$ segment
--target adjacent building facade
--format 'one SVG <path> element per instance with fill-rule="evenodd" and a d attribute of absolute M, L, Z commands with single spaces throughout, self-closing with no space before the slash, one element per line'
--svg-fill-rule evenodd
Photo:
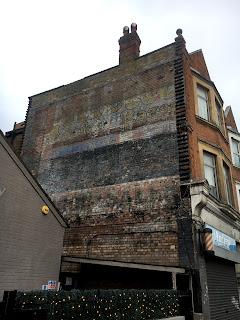
<path fill-rule="evenodd" d="M 15 122 L 14 125 L 13 130 L 9 131 L 5 133 L 5 138 L 11 146 L 15 153 L 19 156 L 20 156 L 21 151 L 22 147 L 24 134 L 25 128 L 25 121 L 18 123 Z"/>
<path fill-rule="evenodd" d="M 141 42 L 137 32 L 137 24 L 131 24 L 131 32 L 126 26 L 120 39 L 119 65 L 70 84 L 30 97 L 22 151 L 22 157 L 26 165 L 72 226 L 65 233 L 61 272 L 61 280 L 65 287 L 86 288 L 191 288 L 193 295 L 193 313 L 195 318 L 214 319 L 239 319 L 240 313 L 235 270 L 235 264 L 240 262 L 239 242 L 240 238 L 239 185 L 239 132 L 229 124 L 235 119 L 224 115 L 222 99 L 210 77 L 201 50 L 191 53 L 187 52 L 181 29 L 177 29 L 177 36 L 173 43 L 143 56 L 139 56 Z"/>
<path fill-rule="evenodd" d="M 57 285 L 58 281 L 64 232 L 66 223 L 48 197 L 13 151 L 6 141 L 2 133 L 0 131 L 0 214 L 1 218 L 0 229 L 0 301 L 2 300 L 4 291 L 19 290 L 41 290 L 43 285 L 48 285 L 48 281 L 54 281 Z"/>

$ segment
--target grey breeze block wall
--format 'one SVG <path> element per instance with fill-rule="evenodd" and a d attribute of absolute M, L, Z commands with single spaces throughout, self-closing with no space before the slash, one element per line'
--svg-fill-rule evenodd
<path fill-rule="evenodd" d="M 175 45 L 171 44 L 128 63 L 104 71 L 67 85 L 40 94 L 30 98 L 22 156 L 26 164 L 71 223 L 71 228 L 65 232 L 64 255 L 129 262 L 178 266 L 179 262 L 176 214 L 179 201 L 179 178 L 174 76 Z"/>
<path fill-rule="evenodd" d="M 13 160 L 0 142 L 0 191 L 6 190 L 0 197 L 0 216 L 1 220 L 0 227 L 0 301 L 4 290 L 26 290 L 41 289 L 42 284 L 47 284 L 48 280 L 58 280 L 63 240 L 64 229 L 59 223 L 50 211 L 46 217 L 41 212 L 41 208 L 45 203 Z"/>

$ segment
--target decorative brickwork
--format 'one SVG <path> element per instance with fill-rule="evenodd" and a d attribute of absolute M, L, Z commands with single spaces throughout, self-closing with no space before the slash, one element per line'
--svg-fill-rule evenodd
<path fill-rule="evenodd" d="M 176 114 L 177 136 L 178 142 L 179 164 L 179 168 L 180 178 L 181 182 L 188 182 L 190 178 L 190 165 L 189 156 L 188 133 L 187 121 L 186 110 L 185 87 L 184 69 L 184 65 L 183 58 L 185 47 L 185 41 L 182 35 L 182 30 L 178 28 L 177 33 L 178 37 L 175 38 L 176 43 L 175 48 L 176 48 L 175 71 L 175 84 L 176 106 Z"/>

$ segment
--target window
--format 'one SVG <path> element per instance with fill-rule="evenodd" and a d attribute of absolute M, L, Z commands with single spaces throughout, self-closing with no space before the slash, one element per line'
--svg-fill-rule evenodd
<path fill-rule="evenodd" d="M 238 202 L 239 212 L 240 210 L 240 184 L 236 184 L 236 188 L 237 194 Z"/>
<path fill-rule="evenodd" d="M 208 182 L 210 186 L 210 194 L 218 198 L 217 174 L 216 176 L 216 157 L 210 153 L 204 152 L 204 171 L 205 177 Z"/>
<path fill-rule="evenodd" d="M 198 115 L 202 118 L 206 120 L 209 120 L 209 109 L 208 94 L 208 90 L 203 87 L 199 86 L 197 88 L 198 107 Z"/>
<path fill-rule="evenodd" d="M 216 106 L 217 112 L 217 125 L 221 128 L 223 127 L 223 123 L 222 112 L 222 108 L 218 101 L 215 99 Z"/>
<path fill-rule="evenodd" d="M 240 167 L 240 142 L 232 138 L 232 144 L 233 160 L 233 164 L 239 167 Z"/>
<path fill-rule="evenodd" d="M 239 209 L 240 211 L 240 187 L 238 190 L 238 197 Z"/>
<path fill-rule="evenodd" d="M 225 185 L 226 199 L 228 204 L 232 204 L 232 198 L 231 185 L 231 181 L 229 167 L 224 163 L 223 162 L 223 167 L 224 181 Z"/>

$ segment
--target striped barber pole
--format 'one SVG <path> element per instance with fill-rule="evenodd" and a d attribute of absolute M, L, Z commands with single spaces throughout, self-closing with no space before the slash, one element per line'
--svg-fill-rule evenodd
<path fill-rule="evenodd" d="M 208 228 L 205 228 L 203 231 L 203 237 L 205 250 L 208 252 L 212 252 L 214 251 L 213 242 L 212 229 Z"/>

